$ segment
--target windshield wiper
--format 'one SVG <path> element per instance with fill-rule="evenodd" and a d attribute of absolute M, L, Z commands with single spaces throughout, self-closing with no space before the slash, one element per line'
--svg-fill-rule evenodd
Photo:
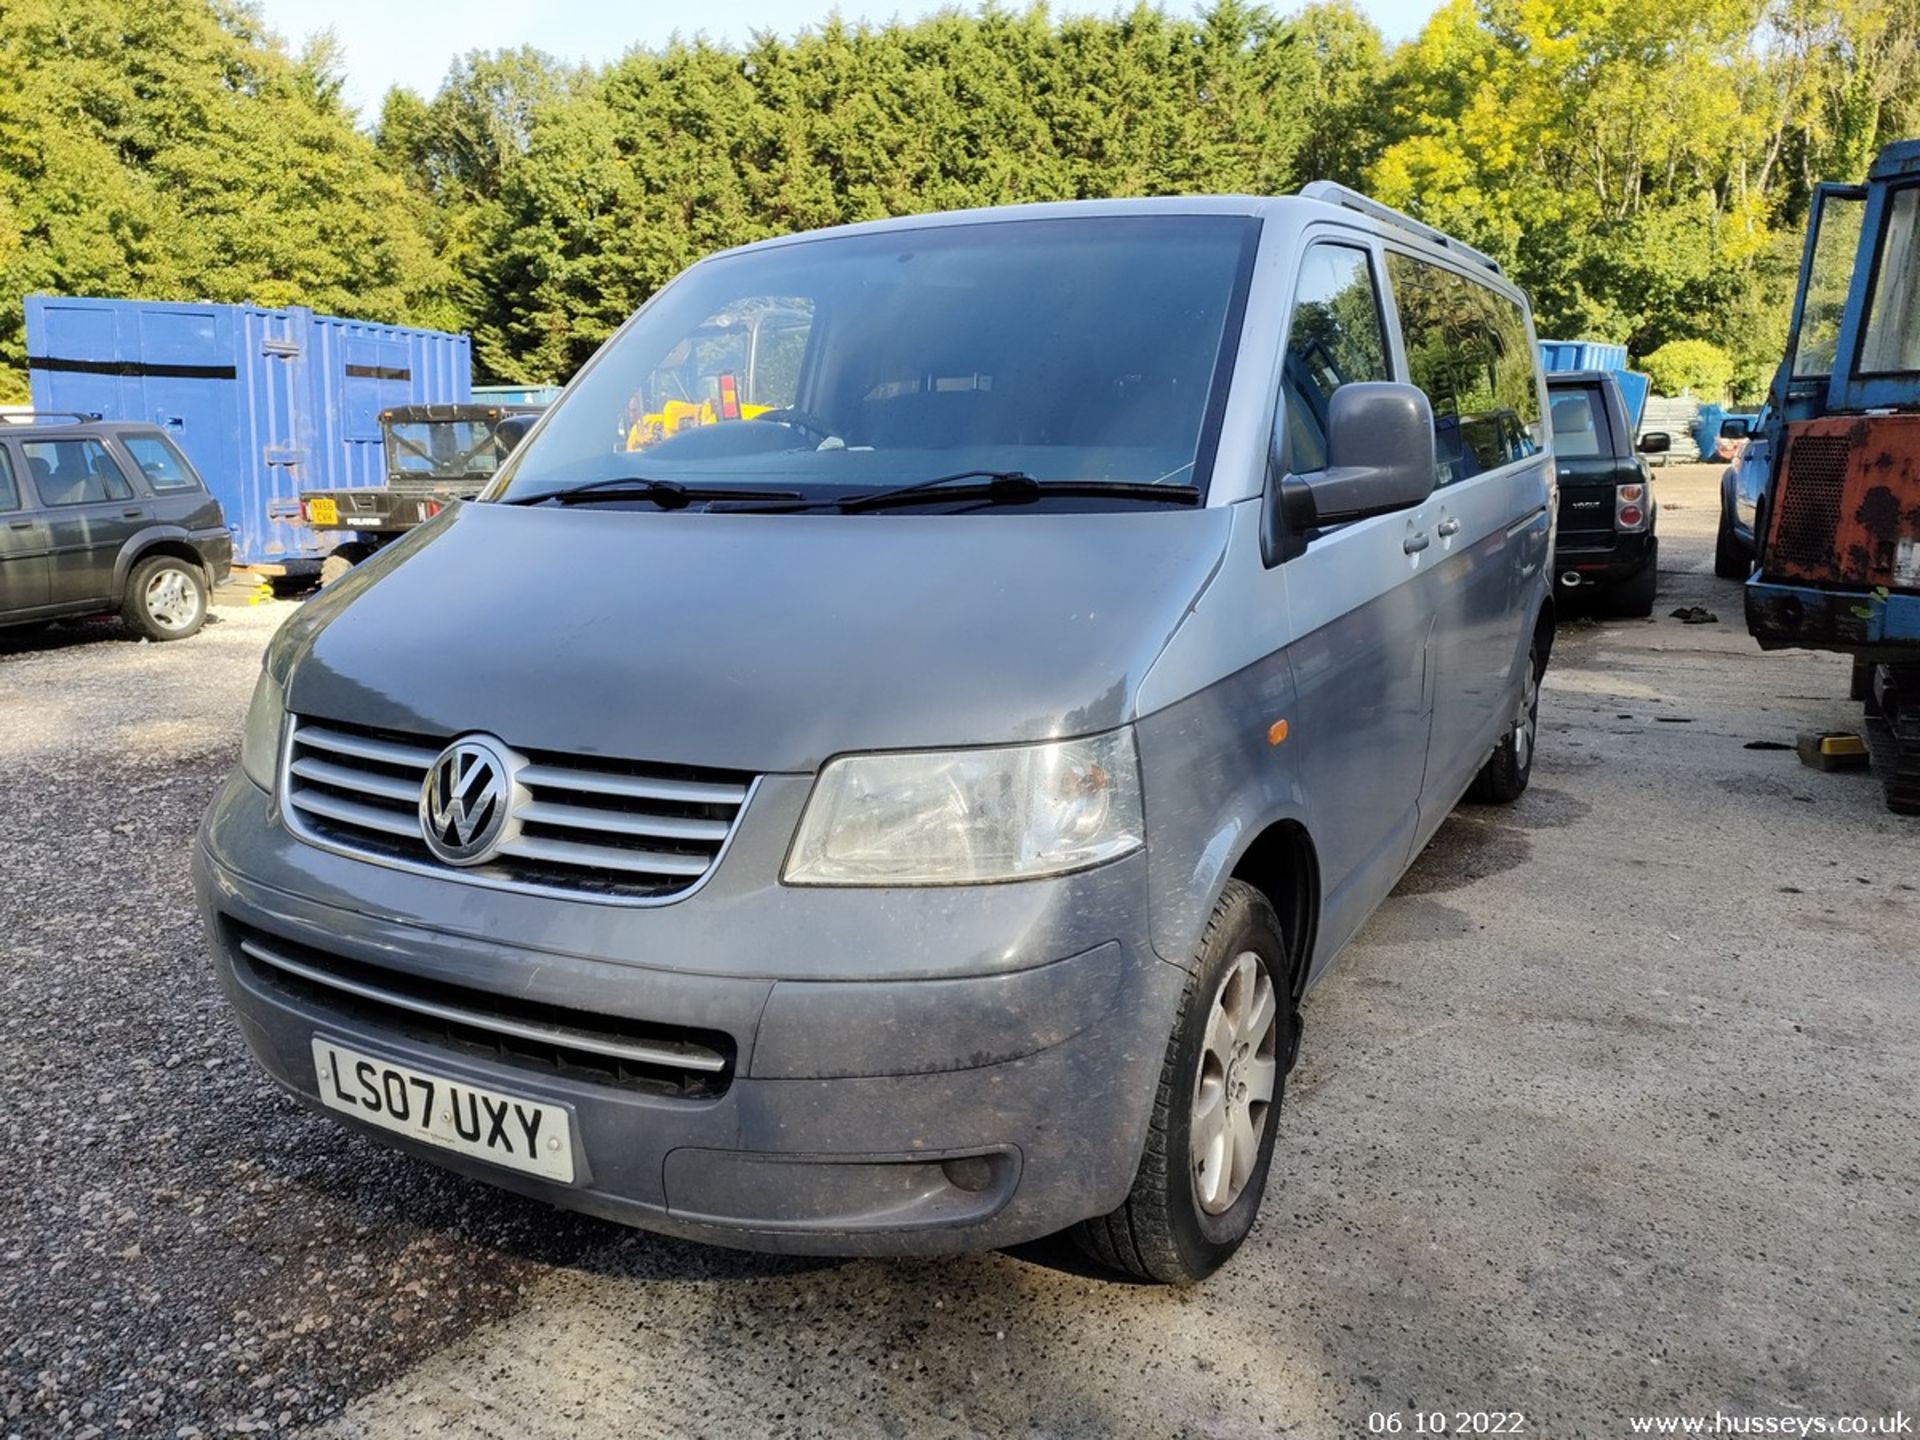
<path fill-rule="evenodd" d="M 720 501 L 800 501 L 804 498 L 798 491 L 757 488 L 734 488 L 691 486 L 674 481 L 633 476 L 607 479 L 506 498 L 499 503 L 511 505 L 532 505 L 550 501 L 564 505 L 609 501 L 638 500 L 650 501 L 661 509 L 674 510 L 696 503 Z"/>
<path fill-rule="evenodd" d="M 1201 502 L 1199 488 L 1189 485 L 1110 480 L 1040 480 L 1020 471 L 969 470 L 944 475 L 902 486 L 835 497 L 804 499 L 789 503 L 726 506 L 728 512 L 762 509 L 772 512 L 834 507 L 844 513 L 860 513 L 928 503 L 983 502 L 990 505 L 1033 503 L 1044 498 L 1117 498 L 1190 505 Z"/>

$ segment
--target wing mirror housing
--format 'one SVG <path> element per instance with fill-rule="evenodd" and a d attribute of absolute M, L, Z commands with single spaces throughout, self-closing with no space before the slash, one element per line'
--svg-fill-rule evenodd
<path fill-rule="evenodd" d="M 503 454 L 509 453 L 517 447 L 540 417 L 536 415 L 519 414 L 506 417 L 497 422 L 494 434 Z"/>
<path fill-rule="evenodd" d="M 1306 533 L 1323 526 L 1393 512 L 1420 504 L 1431 495 L 1437 476 L 1437 457 L 1432 409 L 1425 393 L 1415 386 L 1393 382 L 1361 382 L 1339 386 L 1328 400 L 1328 468 L 1308 475 L 1281 474 L 1277 465 L 1270 467 L 1262 552 L 1271 566 L 1303 550 Z"/>
<path fill-rule="evenodd" d="M 1637 443 L 1637 448 L 1640 453 L 1654 455 L 1668 453 L 1671 449 L 1671 436 L 1666 432 L 1656 432 L 1642 433 Z"/>

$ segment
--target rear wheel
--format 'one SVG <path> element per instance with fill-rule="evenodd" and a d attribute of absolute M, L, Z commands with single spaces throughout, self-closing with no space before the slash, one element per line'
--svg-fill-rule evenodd
<path fill-rule="evenodd" d="M 1650 546 L 1644 566 L 1632 577 L 1609 588 L 1607 598 L 1610 607 L 1615 613 L 1625 617 L 1644 618 L 1651 616 L 1655 605 L 1657 585 L 1657 543 Z"/>
<path fill-rule="evenodd" d="M 1866 733 L 1873 764 L 1884 786 L 1887 808 L 1895 814 L 1920 815 L 1920 666 L 1887 667 L 1873 673 L 1873 689 L 1867 708 Z"/>
<path fill-rule="evenodd" d="M 1228 882 L 1205 932 L 1194 969 L 1189 975 L 1162 1067 L 1147 1139 L 1131 1192 L 1118 1210 L 1075 1227 L 1075 1240 L 1087 1253 L 1111 1268 L 1165 1284 L 1193 1284 L 1214 1272 L 1238 1249 L 1253 1225 L 1265 1188 L 1296 1028 L 1287 940 L 1271 904 L 1258 890 L 1238 880 Z"/>
<path fill-rule="evenodd" d="M 1731 517 L 1723 508 L 1716 540 L 1714 563 L 1714 572 L 1720 579 L 1746 580 L 1751 568 L 1751 560 L 1746 546 L 1740 542 Z"/>
<path fill-rule="evenodd" d="M 1466 798 L 1474 802 L 1504 804 L 1517 799 L 1527 788 L 1534 756 L 1537 731 L 1540 681 L 1544 667 L 1540 640 L 1537 635 L 1528 653 L 1526 679 L 1516 715 L 1507 733 L 1470 786 Z"/>
<path fill-rule="evenodd" d="M 130 574 L 122 614 L 127 624 L 150 640 L 167 641 L 186 638 L 197 632 L 205 622 L 207 611 L 207 588 L 199 566 L 172 555 L 153 556 L 137 563 Z"/>

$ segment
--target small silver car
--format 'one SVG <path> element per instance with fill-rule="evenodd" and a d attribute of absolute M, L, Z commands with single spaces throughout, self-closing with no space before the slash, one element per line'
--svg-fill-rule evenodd
<path fill-rule="evenodd" d="M 1554 477 L 1528 302 L 1487 258 L 1351 192 L 1323 183 L 1296 196 L 1077 203 L 917 217 L 775 239 L 703 260 L 658 293 L 575 378 L 479 499 L 454 506 L 324 591 L 275 637 L 247 719 L 243 755 L 200 833 L 196 873 L 218 972 L 260 1064 L 306 1103 L 410 1153 L 557 1204 L 701 1241 L 779 1251 L 879 1256 L 1001 1246 L 1069 1228 L 1108 1265 L 1165 1282 L 1197 1281 L 1243 1242 L 1267 1187 L 1303 997 L 1463 795 L 1510 801 L 1527 785 L 1550 636 Z"/>

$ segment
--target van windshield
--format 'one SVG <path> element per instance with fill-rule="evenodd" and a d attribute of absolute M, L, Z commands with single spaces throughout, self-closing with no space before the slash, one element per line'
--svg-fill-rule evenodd
<path fill-rule="evenodd" d="M 1121 481 L 1204 487 L 1226 371 L 1250 268 L 1258 221 L 1238 215 L 1103 216 L 979 223 L 834 236 L 720 257 L 696 265 L 656 297 L 581 373 L 487 496 L 510 500 L 553 489 L 630 477 L 841 495 L 964 471 L 1020 472 L 1037 480 Z"/>

